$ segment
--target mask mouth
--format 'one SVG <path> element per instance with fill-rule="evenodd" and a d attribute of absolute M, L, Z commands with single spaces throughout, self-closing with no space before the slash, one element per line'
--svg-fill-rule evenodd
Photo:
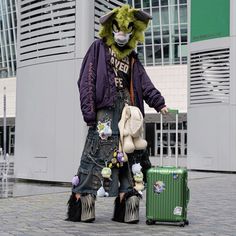
<path fill-rule="evenodd" d="M 115 32 L 114 32 L 113 30 L 114 38 L 115 41 L 119 47 L 124 47 L 128 42 L 132 33 Z"/>

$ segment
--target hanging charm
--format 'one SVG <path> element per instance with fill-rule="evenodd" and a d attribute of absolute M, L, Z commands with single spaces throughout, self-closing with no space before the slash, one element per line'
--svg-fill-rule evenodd
<path fill-rule="evenodd" d="M 99 137 L 103 140 L 107 140 L 108 138 L 108 137 L 112 136 L 111 121 L 112 120 L 108 120 L 104 122 L 98 121 L 97 130 L 99 134 Z"/>
<path fill-rule="evenodd" d="M 110 179 L 112 172 L 111 173 L 111 168 L 108 167 L 104 167 L 101 172 L 103 178 L 107 178 Z"/>
<path fill-rule="evenodd" d="M 133 177 L 135 182 L 135 186 L 134 187 L 138 192 L 142 194 L 142 190 L 144 190 L 143 175 L 142 170 L 141 172 L 142 167 L 141 167 L 140 163 L 136 163 L 132 165 L 132 169 Z"/>
<path fill-rule="evenodd" d="M 97 194 L 98 197 L 108 197 L 109 195 L 109 193 L 105 191 L 104 187 L 103 186 L 103 181 L 101 181 L 101 187 L 98 189 Z"/>
<path fill-rule="evenodd" d="M 79 179 L 78 175 L 75 175 L 72 180 L 72 185 L 75 186 L 79 185 L 80 180 Z"/>

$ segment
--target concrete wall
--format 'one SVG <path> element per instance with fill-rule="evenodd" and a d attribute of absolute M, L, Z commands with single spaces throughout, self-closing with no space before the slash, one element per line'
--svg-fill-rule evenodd
<path fill-rule="evenodd" d="M 159 89 L 162 94 L 165 98 L 166 103 L 168 107 L 173 108 L 180 109 L 178 110 L 182 113 L 186 113 L 187 111 L 187 65 L 174 65 L 170 66 L 147 67 L 145 67 L 147 73 L 151 79 L 156 88 Z M 148 106 L 149 105 L 145 104 L 145 112 L 148 113 L 156 113 L 156 111 Z"/>

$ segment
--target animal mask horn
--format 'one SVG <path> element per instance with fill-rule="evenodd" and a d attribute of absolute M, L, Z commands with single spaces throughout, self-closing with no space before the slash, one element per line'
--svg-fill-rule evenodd
<path fill-rule="evenodd" d="M 113 16 L 114 12 L 112 11 L 100 17 L 99 21 L 101 25 L 103 25 Z"/>
<path fill-rule="evenodd" d="M 138 20 L 142 21 L 146 23 L 148 23 L 148 21 L 152 19 L 152 16 L 151 16 L 147 13 L 145 11 L 139 10 L 137 11 L 135 11 L 134 14 L 135 18 Z"/>

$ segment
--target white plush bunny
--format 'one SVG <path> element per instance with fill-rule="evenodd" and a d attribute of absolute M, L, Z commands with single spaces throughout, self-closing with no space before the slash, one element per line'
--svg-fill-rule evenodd
<path fill-rule="evenodd" d="M 127 153 L 131 153 L 135 150 L 142 150 L 146 148 L 147 146 L 147 142 L 146 140 L 142 138 L 143 134 L 143 117 L 141 112 L 138 107 L 132 106 L 130 106 L 126 104 L 122 112 L 121 120 L 120 121 L 118 125 L 120 132 L 120 139 L 123 150 L 123 152 Z"/>

